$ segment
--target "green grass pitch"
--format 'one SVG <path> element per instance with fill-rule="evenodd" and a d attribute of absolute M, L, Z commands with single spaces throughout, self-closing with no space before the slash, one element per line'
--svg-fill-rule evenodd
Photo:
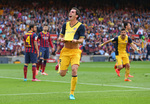
<path fill-rule="evenodd" d="M 71 77 L 71 67 L 69 67 L 69 73 L 67 73 L 65 77 L 61 77 L 55 70 L 54 71 L 56 63 L 47 64 L 46 71 L 49 75 L 47 76 L 43 76 L 39 74 L 37 78 L 43 81 L 39 82 L 31 82 L 32 76 L 31 65 L 29 65 L 28 70 L 28 81 L 26 82 L 23 81 L 23 64 L 0 64 L 0 104 L 150 104 L 150 62 L 131 62 L 131 69 L 130 73 L 135 77 L 131 78 L 132 82 L 124 82 L 125 69 L 121 69 L 121 77 L 117 76 L 113 68 L 115 63 L 113 62 L 94 62 L 92 63 L 81 63 L 78 72 L 78 81 L 75 93 L 76 100 L 69 100 L 70 85 Z"/>

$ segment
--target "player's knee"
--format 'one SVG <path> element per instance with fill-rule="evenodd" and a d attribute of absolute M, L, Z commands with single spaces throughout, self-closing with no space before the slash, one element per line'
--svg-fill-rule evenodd
<path fill-rule="evenodd" d="M 72 76 L 76 76 L 77 74 L 77 70 L 72 70 Z"/>
<path fill-rule="evenodd" d="M 72 74 L 73 76 L 77 75 L 78 65 L 74 65 L 73 67 L 72 65 Z"/>
<path fill-rule="evenodd" d="M 34 65 L 36 65 L 36 63 L 31 64 Z"/>
<path fill-rule="evenodd" d="M 60 73 L 60 74 L 63 78 L 66 74 L 66 72 L 61 70 Z"/>
<path fill-rule="evenodd" d="M 28 66 L 28 64 L 26 63 L 23 65 Z"/>
<path fill-rule="evenodd" d="M 121 65 L 119 65 L 118 68 L 121 69 L 124 67 Z"/>
<path fill-rule="evenodd" d="M 130 68 L 130 64 L 126 64 L 126 68 Z"/>

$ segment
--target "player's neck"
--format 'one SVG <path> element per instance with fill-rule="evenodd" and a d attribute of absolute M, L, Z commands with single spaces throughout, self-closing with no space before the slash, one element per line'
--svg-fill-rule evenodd
<path fill-rule="evenodd" d="M 29 32 L 33 32 L 33 30 L 29 30 Z"/>
<path fill-rule="evenodd" d="M 125 38 L 124 36 L 124 39 L 121 35 L 121 39 L 124 40 Z"/>
<path fill-rule="evenodd" d="M 47 32 L 48 31 L 44 31 L 42 32 L 46 34 Z"/>
<path fill-rule="evenodd" d="M 71 27 L 75 25 L 78 21 L 79 20 L 72 20 L 71 22 L 70 20 L 70 25 Z"/>
<path fill-rule="evenodd" d="M 129 29 L 126 29 L 127 32 L 129 32 Z"/>

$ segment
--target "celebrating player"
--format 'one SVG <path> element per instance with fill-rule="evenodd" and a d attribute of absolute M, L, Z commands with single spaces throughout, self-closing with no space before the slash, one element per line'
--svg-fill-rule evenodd
<path fill-rule="evenodd" d="M 130 38 L 130 34 L 129 31 L 131 28 L 131 24 L 129 22 L 125 22 L 124 25 L 126 32 L 126 33 Z M 126 65 L 123 65 L 123 67 L 121 69 L 117 67 L 117 62 L 114 67 L 116 72 L 119 77 L 120 77 L 120 70 L 124 68 Z M 127 54 L 128 52 L 129 60 L 130 58 L 131 59 L 130 52 L 130 44 L 128 43 L 126 48 Z M 133 77 L 133 76 L 129 74 L 129 77 Z M 133 41 L 133 43 L 134 43 L 134 42 Z M 131 61 L 131 60 L 130 60 L 130 61 Z"/>
<path fill-rule="evenodd" d="M 30 25 L 29 27 L 30 31 L 27 32 L 24 36 L 23 41 L 24 39 L 25 53 L 25 58 L 24 73 L 24 81 L 27 81 L 27 68 L 29 63 L 32 62 L 32 67 L 33 77 L 32 81 L 41 81 L 37 79 L 36 78 L 36 69 L 37 57 L 39 56 L 39 52 L 37 42 L 37 37 L 35 31 L 36 33 L 37 27 L 34 25 Z"/>
<path fill-rule="evenodd" d="M 41 65 L 42 69 L 42 73 L 40 74 L 44 75 L 48 75 L 49 74 L 45 73 L 45 69 L 47 61 L 47 60 L 49 57 L 49 44 L 51 46 L 52 50 L 52 52 L 54 52 L 54 48 L 52 42 L 50 38 L 50 34 L 46 31 L 48 31 L 48 25 L 46 24 L 44 24 L 43 31 L 39 33 L 38 38 L 39 40 L 40 38 L 40 57 L 39 55 L 40 59 L 39 62 L 36 64 Z"/>
<path fill-rule="evenodd" d="M 76 87 L 77 79 L 77 71 L 80 64 L 81 50 L 79 48 L 79 44 L 82 43 L 83 43 L 85 35 L 85 29 L 84 25 L 81 24 L 83 23 L 78 22 L 77 18 L 78 20 L 80 13 L 80 11 L 76 8 L 74 7 L 70 10 L 69 15 L 69 22 L 67 22 L 64 24 L 63 24 L 61 33 L 58 39 L 59 41 L 64 42 L 64 47 L 61 51 L 60 56 L 60 74 L 62 77 L 66 75 L 67 69 L 70 63 L 71 63 L 72 73 L 71 85 L 71 89 L 69 98 L 72 100 L 75 100 L 74 93 Z"/>
<path fill-rule="evenodd" d="M 125 80 L 123 81 L 130 81 L 132 80 L 128 79 L 130 70 L 130 66 L 129 59 L 126 49 L 128 42 L 131 46 L 131 47 L 135 49 L 136 50 L 138 50 L 136 51 L 140 53 L 142 52 L 138 49 L 137 48 L 132 42 L 132 39 L 126 35 L 126 30 L 124 29 L 121 30 L 121 35 L 112 39 L 107 41 L 100 45 L 98 46 L 100 47 L 108 43 L 112 42 L 116 42 L 116 47 L 115 45 L 116 53 L 115 51 L 117 62 L 118 68 L 121 69 L 122 69 L 122 68 L 124 64 L 126 69 L 125 76 Z M 123 60 L 123 64 L 122 66 L 122 62 Z"/>

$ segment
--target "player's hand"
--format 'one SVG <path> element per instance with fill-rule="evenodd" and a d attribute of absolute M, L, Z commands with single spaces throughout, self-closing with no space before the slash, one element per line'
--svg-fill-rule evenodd
<path fill-rule="evenodd" d="M 59 52 L 57 51 L 54 53 L 57 54 Z"/>
<path fill-rule="evenodd" d="M 52 52 L 56 51 L 54 50 L 56 49 L 52 48 Z"/>
<path fill-rule="evenodd" d="M 73 43 L 76 43 L 79 42 L 75 39 L 72 40 Z"/>
<path fill-rule="evenodd" d="M 97 47 L 101 48 L 103 46 L 101 44 Z"/>
<path fill-rule="evenodd" d="M 58 40 L 62 42 L 65 42 L 64 38 L 59 38 Z"/>

